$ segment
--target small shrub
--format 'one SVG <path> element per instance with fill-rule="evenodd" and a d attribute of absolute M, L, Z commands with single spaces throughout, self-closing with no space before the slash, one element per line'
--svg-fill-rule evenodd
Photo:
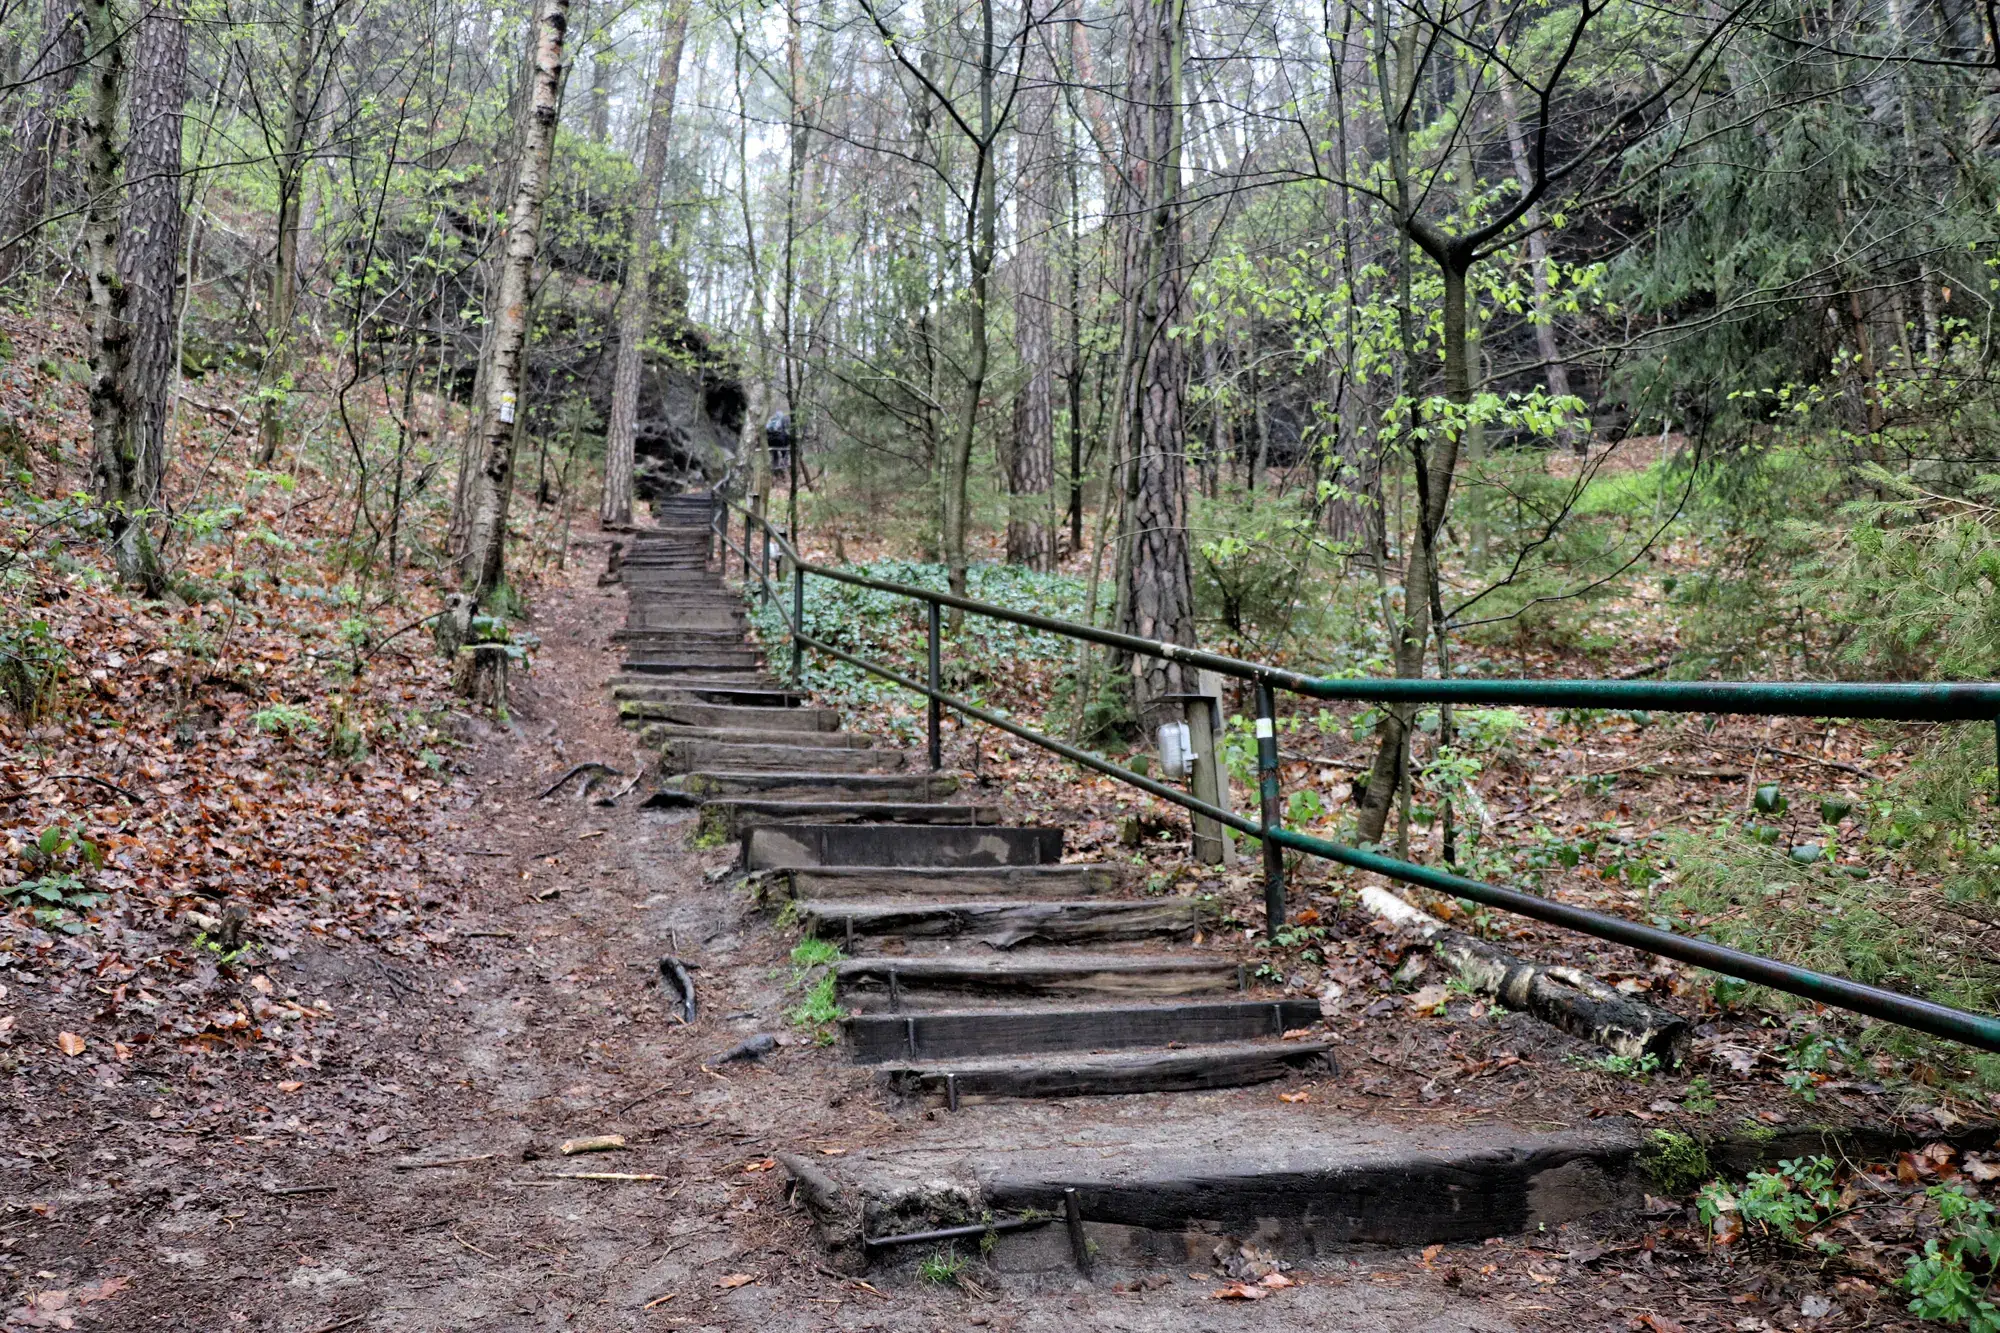
<path fill-rule="evenodd" d="M 1901 1283 L 1912 1299 L 1908 1310 L 1920 1318 L 1968 1328 L 1974 1333 L 2000 1333 L 2000 1308 L 1989 1298 L 1996 1273 L 2000 1268 L 2000 1229 L 1994 1205 L 1970 1196 L 1954 1185 L 1932 1187 L 1926 1194 L 1936 1206 L 1945 1235 L 1926 1240 L 1922 1254 L 1909 1257 Z"/>
<path fill-rule="evenodd" d="M 298 705 L 280 702 L 266 706 L 252 715 L 252 722 L 256 729 L 267 734 L 280 734 L 294 739 L 317 734 L 321 726 L 310 712 Z"/>
<path fill-rule="evenodd" d="M 47 621 L 36 617 L 22 624 L 0 627 L 0 694 L 15 713 L 27 722 L 39 721 L 53 703 L 68 654 L 66 648 L 55 639 Z"/>
<path fill-rule="evenodd" d="M 1840 1211 L 1840 1191 L 1834 1179 L 1835 1165 L 1830 1156 L 1781 1160 L 1774 1171 L 1751 1171 L 1741 1189 L 1733 1191 L 1716 1181 L 1704 1188 L 1697 1202 L 1698 1216 L 1714 1231 L 1719 1218 L 1733 1214 L 1739 1219 L 1744 1234 L 1766 1241 L 1832 1255 L 1842 1247 L 1814 1233 Z"/>

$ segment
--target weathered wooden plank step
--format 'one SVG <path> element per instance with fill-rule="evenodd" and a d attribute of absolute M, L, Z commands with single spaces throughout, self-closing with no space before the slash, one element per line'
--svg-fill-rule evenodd
<path fill-rule="evenodd" d="M 710 742 L 727 745 L 746 744 L 769 748 L 772 737 L 770 732 L 735 728 L 688 727 L 670 723 L 651 723 L 639 731 L 639 740 L 647 746 L 662 747 L 673 741 Z M 839 731 L 786 733 L 785 744 L 776 748 L 791 750 L 866 749 L 874 743 L 874 738 L 866 733 Z M 772 770 L 756 769 L 743 770 L 718 765 L 717 772 L 763 772 Z M 815 761 L 796 771 L 824 772 Z"/>
<path fill-rule="evenodd" d="M 908 758 L 902 751 L 859 747 L 841 748 L 810 743 L 790 744 L 776 743 L 789 736 L 807 737 L 837 735 L 841 733 L 777 733 L 765 731 L 756 734 L 773 738 L 771 745 L 671 739 L 661 747 L 661 771 L 670 774 L 691 771 L 764 771 L 791 772 L 809 768 L 833 772 L 888 772 L 904 770 Z"/>
<path fill-rule="evenodd" d="M 679 689 L 705 688 L 744 689 L 781 689 L 786 688 L 772 673 L 752 667 L 728 669 L 705 675 L 677 675 L 666 677 L 635 672 L 620 672 L 612 674 L 609 683 L 614 692 L 620 686 L 656 684 Z"/>
<path fill-rule="evenodd" d="M 805 707 L 764 707 L 627 699 L 615 701 L 620 719 L 626 723 L 665 722 L 688 726 L 761 732 L 777 744 L 784 733 L 820 733 L 837 731 L 842 717 L 836 710 Z"/>
<path fill-rule="evenodd" d="M 811 707 L 756 707 L 715 704 L 660 703 L 643 700 L 623 700 L 618 703 L 619 717 L 626 720 L 674 722 L 682 725 L 773 732 L 830 732 L 840 730 L 841 715 L 837 710 Z"/>
<path fill-rule="evenodd" d="M 907 896 L 925 901 L 1022 899 L 1071 900 L 1113 895 L 1130 891 L 1140 879 L 1132 867 L 1110 863 L 1090 864 L 1007 865 L 990 867 L 866 866 L 827 866 L 773 871 L 772 891 L 785 896 L 821 902 L 852 899 L 889 900 Z"/>
<path fill-rule="evenodd" d="M 1147 1049 L 1112 1053 L 1031 1055 L 930 1065 L 887 1065 L 882 1071 L 890 1086 L 905 1094 L 954 1096 L 958 1102 L 1189 1091 L 1251 1085 L 1276 1080 L 1298 1071 L 1325 1067 L 1333 1047 L 1326 1041 L 1263 1041 L 1214 1044 L 1175 1050 Z"/>
<path fill-rule="evenodd" d="M 744 865 L 752 870 L 829 866 L 928 866 L 983 867 L 1049 864 L 1061 860 L 1063 831 L 1060 827 L 1010 827 L 780 824 L 751 829 L 744 839 Z"/>
<path fill-rule="evenodd" d="M 669 629 L 628 626 L 613 631 L 612 641 L 632 646 L 672 643 L 691 645 L 702 644 L 725 648 L 738 648 L 748 645 L 746 630 L 734 627 L 715 629 Z"/>
<path fill-rule="evenodd" d="M 852 940 L 858 937 L 971 937 L 991 947 L 1007 949 L 1023 945 L 1081 945 L 1190 936 L 1201 927 L 1201 904 L 1188 899 L 1115 900 L 1099 899 L 1070 902 L 1048 901 L 949 902 L 945 903 L 841 901 L 800 903 L 800 917 L 806 931 L 828 938 Z"/>
<path fill-rule="evenodd" d="M 704 650 L 698 654 L 681 655 L 629 652 L 619 668 L 622 673 L 653 675 L 709 675 L 736 670 L 763 670 L 762 654 L 746 648 L 739 650 Z"/>
<path fill-rule="evenodd" d="M 710 611 L 697 608 L 677 608 L 648 612 L 634 608 L 628 615 L 624 629 L 654 633 L 727 632 L 739 635 L 747 633 L 749 626 L 747 617 L 737 610 L 719 609 Z"/>
<path fill-rule="evenodd" d="M 1501 1123 L 1410 1126 L 1307 1114 L 1298 1106 L 1176 1111 L 1185 1099 L 1159 1098 L 1144 1117 L 1121 1117 L 1114 1135 L 1083 1135 L 1075 1145 L 1045 1133 L 1032 1142 L 966 1146 L 963 1126 L 948 1116 L 887 1147 L 857 1151 L 839 1159 L 779 1155 L 837 1261 L 858 1268 L 874 1256 L 860 1238 L 965 1223 L 983 1215 L 1062 1212 L 1065 1190 L 1074 1189 L 1085 1241 L 1103 1264 L 1187 1268 L 1189 1255 L 1211 1255 L 1220 1238 L 1234 1238 L 1294 1263 L 1338 1256 L 1358 1246 L 1418 1247 L 1548 1231 L 1595 1214 L 1636 1207 L 1642 1200 L 1641 1126 L 1617 1116 L 1554 1132 Z M 1070 1240 L 1059 1226 L 1002 1235 L 988 1259 L 1003 1270 L 1071 1270 Z M 963 1191 L 939 1191 L 939 1179 L 965 1182 Z"/>
<path fill-rule="evenodd" d="M 671 784 L 694 799 L 709 799 L 736 796 L 789 801 L 942 802 L 957 792 L 958 782 L 954 776 L 926 772 L 834 774 L 817 771 L 710 771 L 684 773 Z"/>
<path fill-rule="evenodd" d="M 614 686 L 612 692 L 614 700 L 665 703 L 699 703 L 768 708 L 788 708 L 801 706 L 809 699 L 809 695 L 780 686 L 766 686 L 676 680 L 672 681 L 648 681 Z"/>
<path fill-rule="evenodd" d="M 1241 992 L 1247 983 L 1243 967 L 1233 960 L 1210 955 L 1144 955 L 1054 952 L 1029 954 L 945 955 L 910 957 L 872 957 L 844 960 L 834 966 L 836 993 L 870 1008 L 933 995 L 989 995 L 1023 997 L 1114 996 L 1136 999 Z"/>
<path fill-rule="evenodd" d="M 699 836 L 714 839 L 735 839 L 751 829 L 783 824 L 835 825 L 840 824 L 914 826 L 996 826 L 1006 815 L 998 805 L 952 805 L 941 801 L 915 802 L 834 800 L 818 801 L 725 797 L 701 801 Z"/>
<path fill-rule="evenodd" d="M 1075 1005 L 855 1014 L 842 1021 L 855 1060 L 872 1064 L 886 1061 L 929 1062 L 973 1056 L 995 1056 L 1062 1051 L 1097 1051 L 1185 1043 L 1239 1042 L 1261 1037 L 1280 1038 L 1287 1032 L 1317 1026 L 1320 1016 L 1317 1001 L 1289 1000 L 1233 1000 L 1134 1005 Z"/>

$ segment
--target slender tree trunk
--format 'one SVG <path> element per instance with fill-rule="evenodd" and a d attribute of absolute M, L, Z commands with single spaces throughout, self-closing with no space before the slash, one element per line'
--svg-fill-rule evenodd
<path fill-rule="evenodd" d="M 1050 505 L 1054 476 L 1054 420 L 1055 366 L 1054 309 L 1049 251 L 1054 232 L 1057 157 L 1054 144 L 1055 91 L 1051 71 L 1033 65 L 1024 71 L 1017 165 L 1020 183 L 1015 210 L 1019 240 L 1014 267 L 1016 277 L 1015 326 L 1018 355 L 1027 375 L 1015 399 L 1014 437 L 1007 478 L 1010 504 L 1006 543 L 1007 560 L 1043 571 L 1054 568 L 1055 542 Z M 1029 41 L 1030 56 L 1040 53 L 1040 42 Z"/>
<path fill-rule="evenodd" d="M 0 203 L 0 242 L 29 231 L 43 221 L 56 134 L 70 94 L 77 81 L 85 49 L 83 20 L 73 0 L 47 0 L 38 59 L 25 77 L 23 93 L 33 98 L 23 131 L 11 199 Z M 32 249 L 32 237 L 26 237 L 0 251 L 0 282 L 12 274 Z"/>
<path fill-rule="evenodd" d="M 1572 390 L 1567 368 L 1561 354 L 1550 308 L 1549 260 L 1547 239 L 1539 209 L 1531 209 L 1523 216 L 1521 224 L 1526 230 L 1532 282 L 1533 306 L 1531 318 L 1550 396 L 1560 398 L 1571 397 Z M 1522 191 L 1533 189 L 1534 175 L 1521 130 L 1513 81 L 1504 70 L 1497 74 L 1499 94 L 1512 164 Z M 1587 443 L 1587 435 L 1565 430 L 1568 445 L 1581 452 Z"/>
<path fill-rule="evenodd" d="M 635 432 L 640 394 L 644 341 L 650 321 L 651 274 L 659 232 L 658 212 L 670 138 L 680 61 L 687 27 L 687 0 L 671 0 L 662 29 L 662 48 L 653 86 L 639 190 L 632 209 L 623 290 L 620 297 L 613 391 L 606 432 L 604 482 L 599 516 L 606 527 L 631 524 L 635 459 Z"/>
<path fill-rule="evenodd" d="M 1393 656 L 1397 678 L 1418 678 L 1424 674 L 1426 647 L 1432 632 L 1444 632 L 1433 620 L 1437 572 L 1436 542 L 1446 516 L 1461 443 L 1455 433 L 1443 432 L 1427 447 L 1410 432 L 1418 491 L 1417 528 L 1409 545 L 1403 582 L 1404 604 L 1395 629 Z M 1366 843 L 1379 842 L 1405 772 L 1411 713 L 1407 708 L 1386 709 L 1378 731 L 1378 750 L 1357 812 L 1359 838 Z M 1442 323 L 1444 397 L 1454 404 L 1471 401 L 1471 375 L 1468 359 L 1466 258 L 1454 252 L 1439 261 L 1444 280 Z"/>
<path fill-rule="evenodd" d="M 316 0 L 298 0 L 293 38 L 295 48 L 285 125 L 277 162 L 277 237 L 266 310 L 265 351 L 260 377 L 262 394 L 259 413 L 259 466 L 270 466 L 284 446 L 291 373 L 291 346 L 296 310 L 298 252 L 308 130 L 314 107 L 313 82 L 316 72 L 321 23 Z"/>
<path fill-rule="evenodd" d="M 570 0 L 542 0 L 537 14 L 532 102 L 523 123 L 498 296 L 492 316 L 493 332 L 486 378 L 486 409 L 475 454 L 478 465 L 472 478 L 467 548 L 461 567 L 462 579 L 479 603 L 504 581 L 507 510 L 512 487 L 516 409 L 522 395 L 531 280 L 537 255 L 559 111 Z"/>
<path fill-rule="evenodd" d="M 983 38 L 979 71 L 979 139 L 973 143 L 975 186 L 966 221 L 969 262 L 969 345 L 964 364 L 964 387 L 957 420 L 945 459 L 943 528 L 944 552 L 949 588 L 964 597 L 968 588 L 969 480 L 972 450 L 976 439 L 980 401 L 989 367 L 990 278 L 997 245 L 997 196 L 994 178 L 994 123 L 995 43 L 994 0 L 981 0 Z M 955 608 L 950 617 L 955 627 L 963 617 Z"/>
<path fill-rule="evenodd" d="M 609 50 L 601 49 L 593 59 L 589 109 L 589 136 L 593 144 L 602 145 L 608 141 L 613 58 Z"/>
<path fill-rule="evenodd" d="M 103 513 L 120 582 L 151 594 L 158 590 L 158 570 L 141 510 L 144 506 L 141 463 L 130 428 L 127 298 L 118 263 L 121 156 L 116 142 L 117 120 L 126 74 L 127 34 L 114 0 L 84 0 L 82 10 L 89 57 L 83 113 L 84 181 L 88 199 L 84 221 L 88 315 L 87 337 L 94 496 Z"/>
<path fill-rule="evenodd" d="M 134 54 L 128 109 L 127 189 L 118 259 L 127 305 L 128 344 L 125 428 L 131 438 L 127 448 L 137 459 L 138 502 L 149 509 L 159 504 L 166 463 L 166 429 L 178 375 L 176 325 L 176 282 L 180 267 L 183 216 L 181 194 L 182 123 L 186 92 L 187 31 L 179 0 L 156 0 L 140 17 L 133 31 Z"/>
<path fill-rule="evenodd" d="M 1184 23 L 1182 0 L 1130 0 L 1132 42 L 1128 96 L 1128 179 L 1127 300 L 1132 303 L 1124 416 L 1130 502 L 1125 559 L 1122 565 L 1121 628 L 1134 635 L 1187 645 L 1196 642 L 1187 530 L 1184 398 L 1187 375 L 1185 344 L 1169 332 L 1183 317 L 1186 281 L 1180 205 L 1182 135 Z M 1176 716 L 1178 707 L 1163 696 L 1186 692 L 1180 666 L 1158 658 L 1134 657 L 1131 663 L 1139 712 L 1148 725 Z"/>

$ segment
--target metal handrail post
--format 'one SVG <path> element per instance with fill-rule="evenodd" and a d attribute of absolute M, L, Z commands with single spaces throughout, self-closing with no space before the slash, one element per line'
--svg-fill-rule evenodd
<path fill-rule="evenodd" d="M 1256 685 L 1256 711 L 1255 728 L 1258 756 L 1260 807 L 1264 872 L 1264 895 L 1268 934 L 1273 938 L 1286 922 L 1286 889 L 1282 846 L 1269 833 L 1281 827 L 1279 757 L 1275 734 L 1275 697 L 1271 685 L 1261 681 Z"/>
<path fill-rule="evenodd" d="M 928 608 L 927 627 L 927 680 L 929 688 L 927 725 L 928 731 L 928 758 L 931 771 L 939 771 L 942 766 L 941 741 L 942 704 L 939 697 L 941 686 L 941 607 L 936 603 L 930 603 Z"/>
<path fill-rule="evenodd" d="M 804 628 L 803 624 L 805 569 L 803 565 L 795 562 L 793 566 L 792 629 L 793 651 L 792 655 L 791 682 L 795 688 L 801 684 L 804 645 L 803 638 Z"/>
<path fill-rule="evenodd" d="M 759 571 L 762 590 L 762 600 L 768 604 L 770 597 L 771 549 L 771 535 L 769 523 L 761 524 L 762 536 Z"/>

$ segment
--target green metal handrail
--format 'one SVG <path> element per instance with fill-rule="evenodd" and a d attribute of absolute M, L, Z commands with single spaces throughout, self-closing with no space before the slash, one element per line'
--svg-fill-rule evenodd
<path fill-rule="evenodd" d="M 1286 848 L 1433 890 L 1991 1052 L 2000 1052 L 2000 1020 L 1725 946 L 1282 828 L 1277 815 L 1273 688 L 1321 699 L 1403 704 L 1444 703 L 1953 721 L 2000 719 L 2000 683 L 1904 684 L 1450 680 L 1350 680 L 1312 677 L 1279 668 L 1004 607 L 808 562 L 767 522 L 718 495 L 716 531 L 724 551 L 741 554 L 747 579 L 751 572 L 749 528 L 762 528 L 766 555 L 756 576 L 768 600 L 779 602 L 767 572 L 772 543 L 794 570 L 790 614 L 778 613 L 792 639 L 795 681 L 807 646 L 923 695 L 929 703 L 931 765 L 939 766 L 939 716 L 946 707 L 1252 837 L 1266 848 L 1267 876 Z M 947 607 L 1214 671 L 1258 684 L 1262 819 L 1255 822 L 946 692 L 939 685 L 939 607 Z M 921 681 L 822 641 L 803 630 L 804 579 L 808 574 L 928 603 L 928 680 Z M 1266 879 L 1267 924 L 1273 932 L 1285 921 L 1282 880 L 1275 895 Z M 740 548 L 728 537 L 727 509 L 745 516 L 745 542 Z"/>

